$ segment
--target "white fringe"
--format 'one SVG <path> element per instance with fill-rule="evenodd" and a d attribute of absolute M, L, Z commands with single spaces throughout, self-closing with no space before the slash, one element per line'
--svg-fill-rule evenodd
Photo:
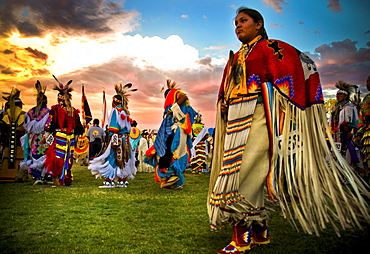
<path fill-rule="evenodd" d="M 38 134 L 42 133 L 45 129 L 45 125 L 48 119 L 49 115 L 49 113 L 47 113 L 42 119 L 38 121 L 34 119 L 32 120 L 30 120 L 30 118 L 28 114 L 25 114 L 24 127 L 28 133 Z"/>
<path fill-rule="evenodd" d="M 134 175 L 136 175 L 137 170 L 135 166 L 135 157 L 133 151 L 131 151 L 131 156 L 128 162 L 126 163 L 124 168 L 117 167 L 113 168 L 109 163 L 108 158 L 111 152 L 111 141 L 107 147 L 104 153 L 98 157 L 97 157 L 90 161 L 90 165 L 89 165 L 88 169 L 90 169 L 92 174 L 96 176 L 96 178 L 103 177 L 113 180 L 120 178 L 134 179 Z"/>
<path fill-rule="evenodd" d="M 336 220 L 343 229 L 351 227 L 362 228 L 360 220 L 370 224 L 369 207 L 361 195 L 370 196 L 368 187 L 360 177 L 356 175 L 350 166 L 335 148 L 327 122 L 324 105 L 313 105 L 305 110 L 301 110 L 293 105 L 275 90 L 275 101 L 273 117 L 275 127 L 284 124 L 281 142 L 281 149 L 275 150 L 279 159 L 279 164 L 275 172 L 275 180 L 274 188 L 284 216 L 289 219 L 297 230 L 296 219 L 304 231 L 310 234 L 320 235 L 320 231 L 326 228 L 327 222 L 331 223 L 339 236 L 339 231 L 335 223 Z M 283 123 L 279 122 L 279 112 L 282 108 L 285 115 Z M 328 146 L 327 140 L 333 148 L 334 157 Z M 275 129 L 276 140 L 278 135 L 278 128 Z"/>

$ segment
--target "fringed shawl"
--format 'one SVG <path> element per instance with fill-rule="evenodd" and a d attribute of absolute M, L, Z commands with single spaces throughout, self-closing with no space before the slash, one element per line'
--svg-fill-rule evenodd
<path fill-rule="evenodd" d="M 25 114 L 24 123 L 24 127 L 25 129 L 28 133 L 39 134 L 45 131 L 45 127 L 48 123 L 48 121 L 50 121 L 49 115 L 50 109 L 49 109 L 45 107 L 39 109 L 39 114 L 36 114 L 36 107 L 35 107 L 31 109 Z"/>
<path fill-rule="evenodd" d="M 298 231 L 297 221 L 305 233 L 318 235 L 329 221 L 339 235 L 338 222 L 341 228 L 360 227 L 362 222 L 370 223 L 369 208 L 362 195 L 369 197 L 368 187 L 353 171 L 336 149 L 328 127 L 319 75 L 313 61 L 304 54 L 293 47 L 283 42 L 275 40 L 265 40 L 257 43 L 245 61 L 245 72 L 243 78 L 247 80 L 245 90 L 249 90 L 249 86 L 256 86 L 260 87 L 259 97 L 263 99 L 270 142 L 270 168 L 266 181 L 269 199 L 278 201 L 283 214 Z M 229 77 L 230 61 L 225 69 L 222 84 L 220 88 L 215 131 L 215 144 L 210 183 L 208 209 L 211 228 L 216 229 L 222 227 L 227 220 L 225 210 L 232 210 L 234 206 L 243 201 L 243 196 L 237 193 L 239 182 L 237 171 L 225 171 L 226 149 L 230 140 L 230 113 L 228 121 L 222 117 L 220 111 L 221 103 L 224 97 L 226 80 L 233 80 Z M 237 145 L 234 140 L 234 148 L 245 145 L 245 141 Z M 248 108 L 254 110 L 255 105 L 250 104 Z M 238 57 L 237 53 L 231 62 L 235 62 Z M 245 112 L 245 117 L 252 112 Z"/>

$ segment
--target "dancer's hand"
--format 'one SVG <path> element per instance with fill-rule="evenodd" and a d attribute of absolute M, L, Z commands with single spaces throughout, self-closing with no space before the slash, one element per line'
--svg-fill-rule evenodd
<path fill-rule="evenodd" d="M 228 105 L 224 103 L 221 103 L 221 113 L 222 115 L 226 115 L 228 111 Z"/>

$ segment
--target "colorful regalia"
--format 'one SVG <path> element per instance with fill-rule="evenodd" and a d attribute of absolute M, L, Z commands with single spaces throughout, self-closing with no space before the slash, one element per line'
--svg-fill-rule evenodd
<path fill-rule="evenodd" d="M 370 93 L 363 98 L 359 114 L 358 129 L 357 133 L 361 139 L 361 143 L 362 147 L 361 152 L 361 156 L 365 167 L 365 171 L 363 174 L 364 177 L 367 181 L 369 184 L 369 179 L 370 157 Z M 370 77 L 369 75 L 368 81 L 370 84 Z"/>
<path fill-rule="evenodd" d="M 192 145 L 191 154 L 191 173 L 194 174 L 199 173 L 208 172 L 208 148 L 207 144 L 208 132 L 208 128 L 202 122 L 202 117 L 199 112 L 192 126 L 193 141 Z"/>
<path fill-rule="evenodd" d="M 42 87 L 40 81 L 36 81 L 35 87 L 37 91 L 37 95 L 36 100 L 37 105 L 28 111 L 25 115 L 24 123 L 24 127 L 26 131 L 26 135 L 24 137 L 23 147 L 25 160 L 21 163 L 21 167 L 25 167 L 32 176 L 34 181 L 34 185 L 40 184 L 44 184 L 44 176 L 46 180 L 52 173 L 47 171 L 45 167 L 46 151 L 49 146 L 46 142 L 46 137 L 50 134 L 45 131 L 45 126 L 48 125 L 50 120 L 49 115 L 50 110 L 47 106 L 47 98 L 45 94 L 46 87 Z"/>
<path fill-rule="evenodd" d="M 142 137 L 139 128 L 136 127 L 137 123 L 136 121 L 133 121 L 133 125 L 131 128 L 129 136 L 130 136 L 130 140 L 131 148 L 133 151 L 135 159 L 135 166 L 138 167 L 139 163 L 138 156 L 139 152 L 138 149 L 140 141 Z"/>
<path fill-rule="evenodd" d="M 278 202 L 284 216 L 298 229 L 296 221 L 306 233 L 319 235 L 320 230 L 324 229 L 327 223 L 332 223 L 336 231 L 340 231 L 334 222 L 338 222 L 341 228 L 360 227 L 362 222 L 370 223 L 369 208 L 362 195 L 370 196 L 367 188 L 335 148 L 333 157 L 330 149 L 334 144 L 327 121 L 319 75 L 314 62 L 306 55 L 288 44 L 278 40 L 269 39 L 261 40 L 259 35 L 251 43 L 243 45 L 235 55 L 230 51 L 230 58 L 226 66 L 219 92 L 215 134 L 215 145 L 211 173 L 208 209 L 211 229 L 217 229 L 226 224 L 246 226 L 247 231 L 242 233 L 253 235 L 258 244 L 269 242 L 266 222 L 268 218 L 264 201 L 264 187 L 267 186 L 268 197 Z M 226 119 L 221 113 L 221 106 L 223 102 L 228 104 L 228 111 Z"/>
<path fill-rule="evenodd" d="M 88 166 L 89 164 L 89 155 L 90 149 L 89 145 L 90 143 L 88 138 L 84 135 L 77 137 L 77 139 L 76 144 L 74 150 L 74 158 L 79 165 L 82 166 Z"/>
<path fill-rule="evenodd" d="M 358 117 L 358 113 L 357 106 L 349 101 L 352 90 L 354 90 L 353 86 L 341 80 L 336 83 L 336 87 L 340 90 L 337 91 L 337 96 L 342 95 L 344 100 L 339 102 L 332 108 L 329 120 L 329 126 L 331 130 L 334 142 L 341 153 L 346 159 L 348 163 L 355 167 L 360 167 L 360 163 L 353 140 L 352 138 L 357 129 L 359 116 Z"/>
<path fill-rule="evenodd" d="M 143 172 L 150 173 L 154 172 L 154 167 L 146 163 L 144 163 L 144 160 L 146 152 L 153 144 L 153 142 L 148 133 L 147 130 L 144 130 L 141 134 L 141 138 L 139 142 L 138 151 L 138 159 L 139 163 L 138 168 L 138 172 Z"/>
<path fill-rule="evenodd" d="M 68 186 L 72 185 L 72 174 L 71 169 L 73 164 L 75 143 L 76 136 L 80 135 L 84 133 L 84 129 L 81 123 L 78 110 L 72 107 L 71 102 L 71 93 L 73 90 L 70 86 L 72 79 L 65 85 L 59 82 L 55 76 L 53 76 L 58 83 L 53 89 L 58 91 L 58 104 L 52 106 L 49 115 L 49 121 L 45 129 L 52 134 L 46 139 L 50 146 L 46 153 L 46 158 L 45 165 L 47 170 L 51 172 L 54 179 L 54 185 L 63 185 Z"/>
<path fill-rule="evenodd" d="M 104 177 L 105 179 L 102 186 L 99 188 L 127 187 L 128 183 L 127 179 L 133 179 L 137 170 L 135 166 L 135 157 L 131 147 L 129 133 L 130 133 L 132 120 L 128 108 L 128 92 L 133 92 L 138 89 L 131 89 L 132 85 L 131 83 L 124 85 L 115 85 L 115 89 L 117 94 L 113 97 L 112 108 L 109 119 L 108 127 L 110 140 L 104 153 L 98 157 L 94 158 L 90 163 L 89 168 L 95 177 Z M 117 181 L 117 185 L 115 185 L 114 181 Z"/>
<path fill-rule="evenodd" d="M 23 151 L 21 145 L 21 137 L 25 134 L 24 125 L 23 127 L 25 111 L 22 110 L 22 102 L 19 97 L 20 95 L 20 91 L 14 87 L 10 93 L 4 93 L 3 99 L 7 101 L 5 105 L 5 109 L 2 120 L 6 127 L 3 130 L 5 135 L 1 135 L 6 138 L 5 143 L 5 148 L 3 152 L 2 162 L 0 174 L 0 180 L 14 180 L 18 182 L 23 182 L 27 179 L 28 175 L 28 171 L 20 167 L 20 163 L 22 162 L 23 158 Z"/>
<path fill-rule="evenodd" d="M 161 188 L 177 189 L 181 188 L 185 182 L 184 173 L 190 161 L 190 150 L 192 146 L 191 134 L 192 126 L 196 112 L 190 105 L 187 99 L 179 105 L 176 101 L 183 96 L 187 96 L 181 90 L 176 88 L 176 82 L 171 82 L 171 80 L 167 80 L 167 89 L 165 93 L 164 114 L 162 122 L 155 139 L 154 144 L 151 148 L 147 150 L 144 162 L 155 167 L 155 180 L 161 183 Z"/>

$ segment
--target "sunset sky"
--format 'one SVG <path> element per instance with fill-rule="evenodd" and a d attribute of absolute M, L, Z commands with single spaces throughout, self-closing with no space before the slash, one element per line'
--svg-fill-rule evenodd
<path fill-rule="evenodd" d="M 243 0 L 110 0 L 0 0 L 0 91 L 9 93 L 14 86 L 21 91 L 21 97 L 26 111 L 35 105 L 35 92 L 34 85 L 37 80 L 47 86 L 48 106 L 56 104 L 56 91 L 52 89 L 56 82 L 52 77 L 52 73 L 63 83 L 73 80 L 73 106 L 81 109 L 81 85 L 85 85 L 85 92 L 92 111 L 93 118 L 101 118 L 102 90 L 106 89 L 107 101 L 110 110 L 112 97 L 115 93 L 114 84 L 121 83 L 130 83 L 139 90 L 130 96 L 129 107 L 133 119 L 137 120 L 139 129 L 158 128 L 162 118 L 164 97 L 161 89 L 165 84 L 167 78 L 174 80 L 189 96 L 191 105 L 202 114 L 207 128 L 215 127 L 215 109 L 217 93 L 229 50 L 237 51 L 241 45 L 234 33 L 233 18 L 238 7 L 245 6 L 259 10 L 265 18 L 265 25 L 269 38 L 283 40 L 309 55 L 316 61 L 321 78 L 325 99 L 332 98 L 335 94 L 334 83 L 341 79 L 361 87 L 362 95 L 367 93 L 365 82 L 370 73 L 370 0 Z"/>

